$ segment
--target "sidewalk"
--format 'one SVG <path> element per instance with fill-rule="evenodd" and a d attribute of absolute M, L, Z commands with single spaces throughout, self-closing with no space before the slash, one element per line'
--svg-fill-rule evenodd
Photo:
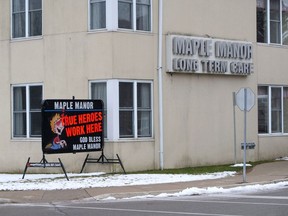
<path fill-rule="evenodd" d="M 39 190 L 31 191 L 0 191 L 0 204 L 7 203 L 40 203 L 61 202 L 65 201 L 86 199 L 90 198 L 96 199 L 100 199 L 112 196 L 116 198 L 130 197 L 140 195 L 147 195 L 149 194 L 154 195 L 162 193 L 173 193 L 181 191 L 188 188 L 196 187 L 200 188 L 215 187 L 229 188 L 234 187 L 255 184 L 264 184 L 283 181 L 288 181 L 288 161 L 278 161 L 259 165 L 258 165 L 252 169 L 252 171 L 248 172 L 246 178 L 246 183 L 243 183 L 243 176 L 241 175 L 213 180 L 208 180 L 174 183 L 135 186 L 90 188 L 73 190 L 63 190 L 43 191 Z"/>

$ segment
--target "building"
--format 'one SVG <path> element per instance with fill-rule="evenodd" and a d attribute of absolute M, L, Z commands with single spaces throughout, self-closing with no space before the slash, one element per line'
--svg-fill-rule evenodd
<path fill-rule="evenodd" d="M 105 154 L 112 159 L 118 153 L 128 171 L 222 164 L 242 162 L 243 152 L 240 148 L 244 135 L 244 112 L 237 108 L 233 102 L 233 92 L 237 92 L 242 88 L 248 88 L 255 93 L 255 104 L 247 114 L 247 142 L 255 144 L 255 148 L 247 151 L 247 161 L 265 160 L 288 155 L 288 78 L 287 74 L 288 62 L 287 34 L 288 30 L 288 0 L 164 0 L 0 0 L 1 21 L 0 26 L 0 94 L 1 108 L 0 117 L 2 124 L 0 142 L 1 151 L 0 164 L 1 172 L 21 172 L 29 156 L 34 161 L 41 160 L 41 101 L 45 99 L 103 99 L 105 108 Z M 48 162 L 60 156 L 68 171 L 79 171 L 86 155 L 82 154 L 47 155 Z M 97 169 L 92 165 L 87 167 L 87 171 Z M 100 152 L 91 152 L 96 158 Z M 107 169 L 118 169 L 116 165 Z"/>

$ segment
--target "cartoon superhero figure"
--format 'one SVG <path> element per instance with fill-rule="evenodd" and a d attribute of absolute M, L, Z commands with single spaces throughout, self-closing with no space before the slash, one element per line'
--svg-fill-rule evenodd
<path fill-rule="evenodd" d="M 61 135 L 63 130 L 64 130 L 64 126 L 62 121 L 61 120 L 60 113 L 59 115 L 58 113 L 54 115 L 50 122 L 50 124 L 52 132 L 56 134 L 57 136 L 53 139 L 52 143 L 50 143 L 47 145 L 46 145 L 45 149 L 58 150 L 66 147 L 67 145 L 66 141 L 65 140 L 61 140 L 60 135 Z"/>

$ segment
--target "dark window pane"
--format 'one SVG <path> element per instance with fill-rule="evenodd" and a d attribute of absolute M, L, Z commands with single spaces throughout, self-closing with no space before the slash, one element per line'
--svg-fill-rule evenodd
<path fill-rule="evenodd" d="M 42 86 L 30 86 L 29 91 L 30 89 L 30 136 L 40 136 L 41 134 L 41 112 L 42 94 Z"/>
<path fill-rule="evenodd" d="M 119 85 L 119 107 L 122 108 L 133 108 L 133 83 L 128 83 L 120 82 Z"/>
<path fill-rule="evenodd" d="M 281 133 L 282 131 L 282 109 L 281 88 L 271 88 L 271 127 L 272 133 Z"/>
<path fill-rule="evenodd" d="M 31 86 L 30 89 L 30 110 L 41 110 L 42 96 L 42 86 Z"/>
<path fill-rule="evenodd" d="M 42 35 L 42 11 L 36 10 L 38 11 L 35 11 L 29 12 L 29 36 L 37 36 Z"/>
<path fill-rule="evenodd" d="M 130 138 L 134 137 L 133 124 L 133 111 L 120 111 L 119 115 L 120 125 L 119 130 L 120 134 L 120 138 Z"/>
<path fill-rule="evenodd" d="M 283 90 L 283 109 L 284 125 L 284 133 L 288 133 L 288 87 L 284 87 Z"/>
<path fill-rule="evenodd" d="M 30 136 L 33 137 L 37 137 L 41 136 L 41 113 L 40 111 L 38 112 L 31 112 L 30 115 L 30 126 L 31 124 L 30 132 Z"/>
<path fill-rule="evenodd" d="M 42 8 L 42 0 L 29 0 L 29 10 L 43 9 Z"/>
<path fill-rule="evenodd" d="M 119 28 L 132 29 L 133 27 L 133 11 L 132 0 L 123 0 L 121 1 L 119 0 L 118 5 L 118 26 Z"/>
<path fill-rule="evenodd" d="M 263 42 L 261 43 L 267 42 L 267 7 L 266 0 L 257 0 L 257 42 Z"/>
<path fill-rule="evenodd" d="M 269 113 L 268 115 L 269 107 L 269 100 L 268 91 L 268 87 L 264 86 L 260 86 L 262 87 L 258 87 L 258 133 L 269 133 Z"/>
<path fill-rule="evenodd" d="M 25 0 L 13 0 L 13 6 L 12 4 L 13 12 L 21 12 L 25 11 Z"/>
<path fill-rule="evenodd" d="M 273 43 L 277 43 L 277 44 L 281 43 L 281 36 L 280 31 L 281 33 L 280 18 L 280 0 L 270 0 L 270 42 Z"/>
<path fill-rule="evenodd" d="M 282 42 L 284 45 L 288 45 L 288 1 L 282 1 Z"/>
<path fill-rule="evenodd" d="M 26 88 L 24 87 L 14 87 L 13 90 L 13 110 L 16 111 L 26 111 Z"/>
<path fill-rule="evenodd" d="M 125 138 L 134 137 L 133 124 L 134 126 L 133 112 L 134 114 L 133 107 L 133 83 L 129 83 L 121 82 L 119 84 L 119 126 L 120 138 Z"/>
<path fill-rule="evenodd" d="M 281 43 L 280 32 L 280 22 L 272 22 L 271 20 L 270 25 L 270 41 L 271 43 L 275 43 L 279 44 Z"/>
<path fill-rule="evenodd" d="M 12 35 L 13 33 L 13 38 L 25 37 L 25 13 L 15 13 L 17 14 L 13 14 L 13 28 Z"/>
<path fill-rule="evenodd" d="M 276 21 L 280 21 L 280 0 L 270 0 L 270 20 Z"/>

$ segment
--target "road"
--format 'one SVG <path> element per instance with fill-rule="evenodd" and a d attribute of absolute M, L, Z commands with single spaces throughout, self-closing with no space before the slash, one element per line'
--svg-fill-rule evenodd
<path fill-rule="evenodd" d="M 0 215 L 19 216 L 64 216 L 85 216 L 139 216 L 184 215 L 207 216 L 288 216 L 288 187 L 281 190 L 262 193 L 246 194 L 227 194 L 194 196 L 190 196 L 174 198 L 158 198 L 138 200 L 97 201 L 70 202 L 58 204 L 6 204 L 0 205 Z"/>

